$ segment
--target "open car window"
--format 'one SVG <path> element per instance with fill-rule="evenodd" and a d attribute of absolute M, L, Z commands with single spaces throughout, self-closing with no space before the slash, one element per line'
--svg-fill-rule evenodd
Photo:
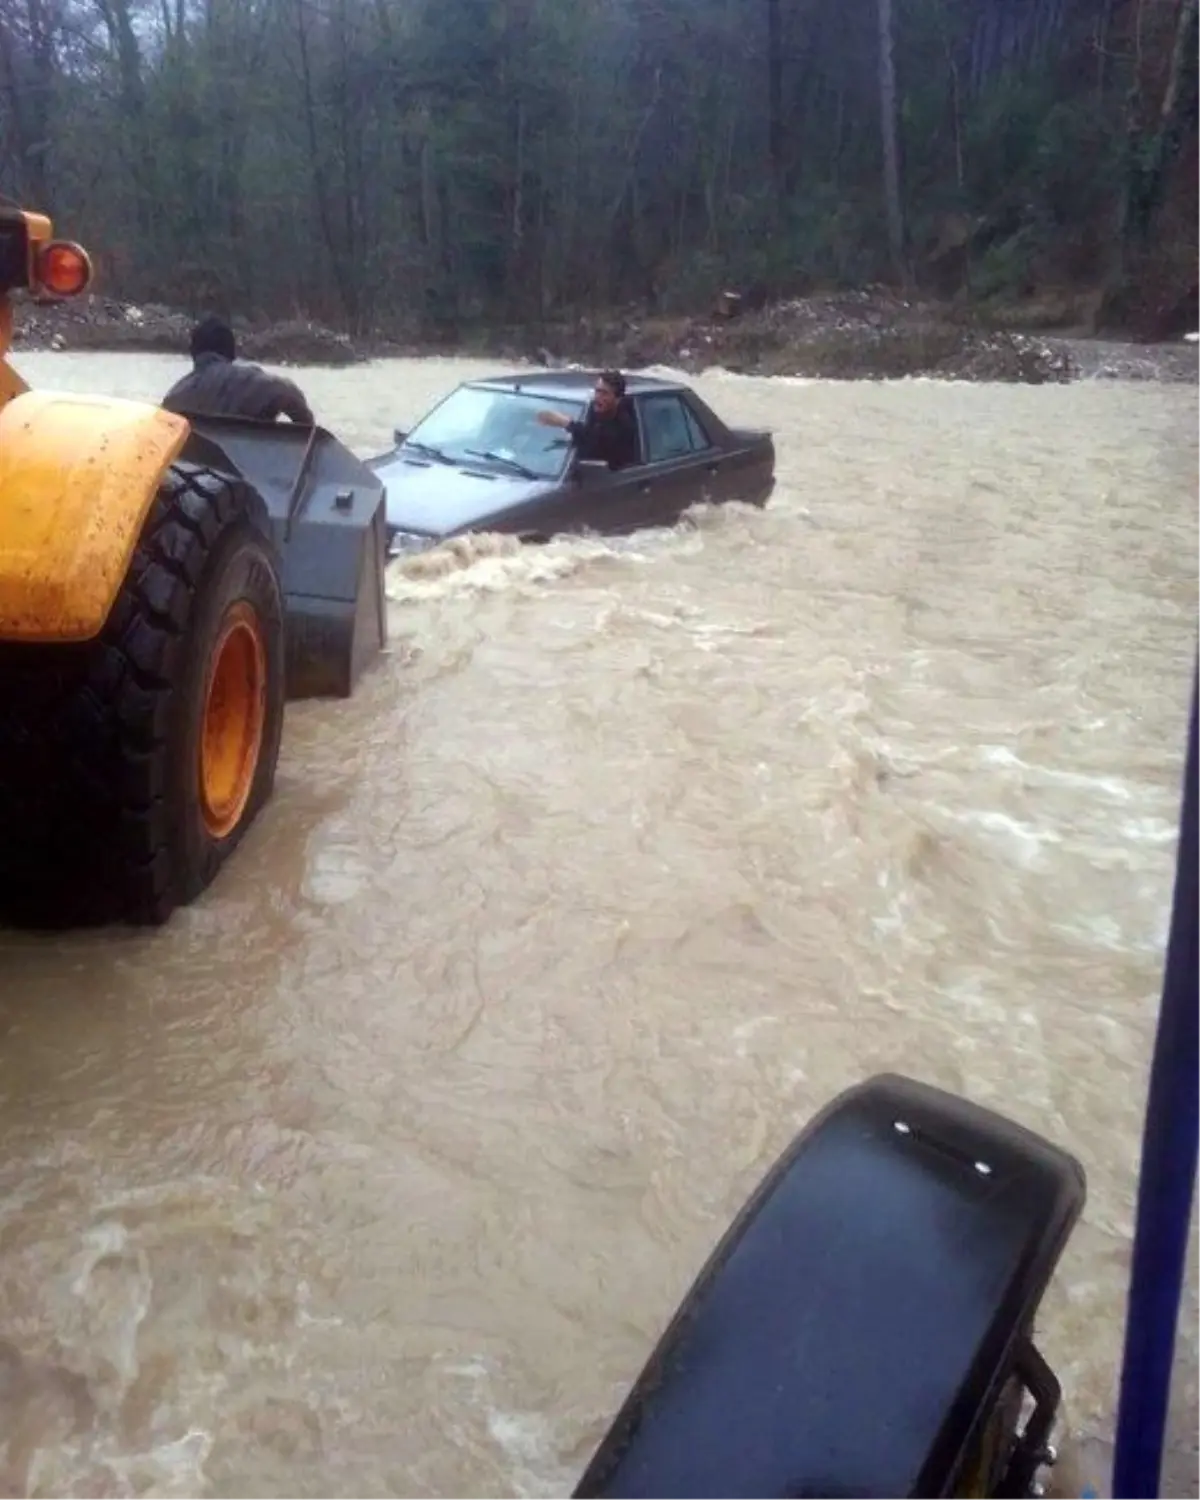
<path fill-rule="evenodd" d="M 453 463 L 485 463 L 480 454 L 495 454 L 497 465 L 518 464 L 540 479 L 560 478 L 570 457 L 570 445 L 562 431 L 542 426 L 536 420 L 538 412 L 551 409 L 574 420 L 584 415 L 584 404 L 521 391 L 462 385 L 438 405 L 406 436 L 408 446 L 435 450 Z"/>

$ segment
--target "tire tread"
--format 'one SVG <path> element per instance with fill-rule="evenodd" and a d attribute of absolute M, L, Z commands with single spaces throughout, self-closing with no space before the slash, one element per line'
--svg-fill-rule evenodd
<path fill-rule="evenodd" d="M 118 918 L 141 923 L 160 923 L 187 893 L 179 890 L 171 866 L 163 768 L 174 694 L 188 644 L 188 629 L 209 557 L 221 536 L 244 517 L 251 520 L 257 497 L 243 483 L 217 471 L 181 462 L 169 469 L 152 504 L 123 586 L 97 639 L 79 646 L 0 645 L 0 911 L 21 921 L 53 926 Z"/>

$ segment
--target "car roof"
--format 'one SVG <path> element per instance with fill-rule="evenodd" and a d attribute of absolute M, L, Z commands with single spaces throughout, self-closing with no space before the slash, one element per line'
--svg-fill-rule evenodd
<path fill-rule="evenodd" d="M 556 370 L 536 369 L 522 372 L 492 376 L 465 382 L 469 387 L 489 389 L 506 389 L 546 399 L 585 400 L 590 396 L 601 370 Z M 642 374 L 626 375 L 626 395 L 631 396 L 647 392 L 676 391 L 687 389 L 681 382 Z"/>

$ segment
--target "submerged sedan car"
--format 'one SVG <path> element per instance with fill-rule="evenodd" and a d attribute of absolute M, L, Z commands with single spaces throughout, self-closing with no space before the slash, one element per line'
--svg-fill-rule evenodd
<path fill-rule="evenodd" d="M 625 534 L 644 527 L 673 524 L 692 504 L 734 501 L 765 506 L 774 486 L 775 445 L 769 431 L 728 428 L 694 392 L 682 384 L 645 376 L 629 376 L 626 397 L 636 416 L 640 450 L 636 464 L 613 472 L 603 463 L 580 461 L 562 430 L 538 424 L 537 413 L 550 409 L 573 419 L 583 417 L 596 380 L 595 373 L 540 371 L 468 382 L 458 387 L 407 433 L 397 431 L 395 449 L 368 461 L 387 487 L 388 555 L 419 551 L 457 533 L 486 531 L 514 534 L 526 541 L 543 541 L 562 533 Z"/>

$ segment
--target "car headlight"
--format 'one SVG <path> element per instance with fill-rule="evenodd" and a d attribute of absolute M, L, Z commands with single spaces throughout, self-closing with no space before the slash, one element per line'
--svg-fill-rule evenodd
<path fill-rule="evenodd" d="M 436 545 L 437 538 L 422 534 L 410 532 L 396 528 L 388 530 L 387 545 L 387 556 L 391 558 L 413 555 L 430 549 Z"/>

